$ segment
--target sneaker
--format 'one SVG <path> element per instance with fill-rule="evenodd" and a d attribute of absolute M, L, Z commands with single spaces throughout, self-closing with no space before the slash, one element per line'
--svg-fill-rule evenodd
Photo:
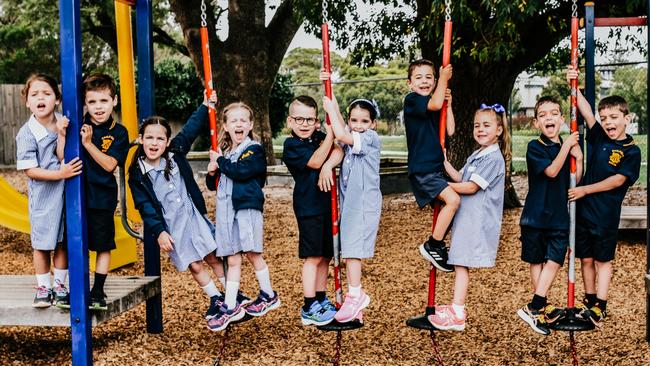
<path fill-rule="evenodd" d="M 323 301 L 320 302 L 321 307 L 325 310 L 328 311 L 332 311 L 336 312 L 337 310 L 336 306 L 326 297 Z"/>
<path fill-rule="evenodd" d="M 52 289 L 43 286 L 36 287 L 36 294 L 32 306 L 36 308 L 46 308 L 51 306 L 52 302 Z"/>
<path fill-rule="evenodd" d="M 212 318 L 218 314 L 219 309 L 223 303 L 224 301 L 224 295 L 215 295 L 210 298 L 210 305 L 208 309 L 205 314 L 205 319 L 208 320 L 212 319 Z"/>
<path fill-rule="evenodd" d="M 446 330 L 463 331 L 465 328 L 466 316 L 462 318 L 457 315 L 454 310 L 452 306 L 448 306 L 441 308 L 437 308 L 435 314 L 430 315 L 427 317 L 430 323 L 435 327 L 440 330 Z"/>
<path fill-rule="evenodd" d="M 263 291 L 260 290 L 260 293 L 257 299 L 244 308 L 245 312 L 252 316 L 258 317 L 263 315 L 270 311 L 275 309 L 279 307 L 281 303 L 279 298 L 277 292 L 273 292 L 274 297 L 271 297 Z"/>
<path fill-rule="evenodd" d="M 54 305 L 59 308 L 66 309 L 70 309 L 70 301 L 69 292 L 65 285 L 57 282 L 56 286 L 53 290 L 54 301 Z"/>
<path fill-rule="evenodd" d="M 588 319 L 595 325 L 598 326 L 602 326 L 603 319 L 604 320 L 607 316 L 607 315 L 606 311 L 602 310 L 597 304 L 584 312 L 583 318 Z"/>
<path fill-rule="evenodd" d="M 220 307 L 217 314 L 212 319 L 208 320 L 207 327 L 212 331 L 220 331 L 226 329 L 231 322 L 237 321 L 242 319 L 246 314 L 241 304 L 236 302 L 235 309 L 228 310 L 224 304 Z"/>
<path fill-rule="evenodd" d="M 334 318 L 340 323 L 348 322 L 354 320 L 361 311 L 369 305 L 370 299 L 362 289 L 360 296 L 356 297 L 346 293 L 345 299 L 341 307 L 336 314 Z"/>
<path fill-rule="evenodd" d="M 104 294 L 100 296 L 92 295 L 91 293 L 89 304 L 89 309 L 91 310 L 104 311 L 108 310 L 105 293 Z"/>
<path fill-rule="evenodd" d="M 253 300 L 247 296 L 241 291 L 238 291 L 236 302 L 240 304 L 243 307 L 253 302 Z"/>
<path fill-rule="evenodd" d="M 536 332 L 545 335 L 550 335 L 551 332 L 546 323 L 546 318 L 544 310 L 541 311 L 529 309 L 528 305 L 524 305 L 522 308 L 517 311 L 518 316 L 523 320 Z"/>
<path fill-rule="evenodd" d="M 431 237 L 426 242 L 419 246 L 419 250 L 422 256 L 433 264 L 437 268 L 444 272 L 453 272 L 454 267 L 447 264 L 448 256 L 447 249 L 442 241 L 437 241 Z"/>
<path fill-rule="evenodd" d="M 549 304 L 544 307 L 544 308 L 542 312 L 544 313 L 546 323 L 548 324 L 552 324 L 553 323 L 565 315 L 565 310 L 561 308 L 558 308 L 550 304 Z"/>
<path fill-rule="evenodd" d="M 306 326 L 311 325 L 315 325 L 320 326 L 328 324 L 334 319 L 334 315 L 336 314 L 336 310 L 327 310 L 322 307 L 318 301 L 314 301 L 310 307 L 309 311 L 305 311 L 305 310 L 301 308 L 301 318 L 302 324 Z"/>

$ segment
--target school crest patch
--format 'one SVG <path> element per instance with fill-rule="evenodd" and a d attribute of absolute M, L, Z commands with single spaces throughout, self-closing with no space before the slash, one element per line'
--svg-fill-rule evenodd
<path fill-rule="evenodd" d="M 624 154 L 622 150 L 612 150 L 611 154 L 609 157 L 609 164 L 615 167 L 619 164 L 624 156 Z"/>
<path fill-rule="evenodd" d="M 102 137 L 101 151 L 104 153 L 106 153 L 112 144 L 115 138 L 113 136 L 107 135 Z"/>
<path fill-rule="evenodd" d="M 248 151 L 243 154 L 242 155 L 239 160 L 241 160 L 245 159 L 250 156 L 254 154 L 254 152 L 249 150 L 250 151 Z"/>

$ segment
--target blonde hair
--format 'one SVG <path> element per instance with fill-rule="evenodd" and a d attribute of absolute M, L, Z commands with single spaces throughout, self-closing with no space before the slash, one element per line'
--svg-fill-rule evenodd
<path fill-rule="evenodd" d="M 501 113 L 497 113 L 496 111 L 491 108 L 480 108 L 475 112 L 474 117 L 480 113 L 492 113 L 495 117 L 498 126 L 502 127 L 502 133 L 498 137 L 499 145 L 500 149 L 505 161 L 506 177 L 510 175 L 512 155 L 511 150 L 511 137 L 509 129 L 507 124 L 508 120 L 505 112 Z"/>
<path fill-rule="evenodd" d="M 237 102 L 227 105 L 223 110 L 221 116 L 221 120 L 222 124 L 219 127 L 219 146 L 223 152 L 229 150 L 232 146 L 232 140 L 229 134 L 225 130 L 225 126 L 227 122 L 228 114 L 230 112 L 237 109 L 243 109 L 248 111 L 250 118 L 250 122 L 253 123 L 254 121 L 254 114 L 253 110 L 249 106 L 242 102 Z M 249 137 L 254 140 L 258 140 L 256 135 L 255 135 L 252 130 L 249 133 Z"/>

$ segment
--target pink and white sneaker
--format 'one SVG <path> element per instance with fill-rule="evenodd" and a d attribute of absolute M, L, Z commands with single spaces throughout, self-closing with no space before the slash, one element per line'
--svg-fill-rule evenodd
<path fill-rule="evenodd" d="M 429 322 L 435 327 L 440 330 L 447 330 L 462 331 L 465 329 L 466 315 L 462 318 L 457 315 L 451 305 L 447 305 L 443 306 L 436 306 L 436 313 L 428 316 Z"/>
<path fill-rule="evenodd" d="M 349 322 L 355 319 L 361 311 L 369 305 L 370 299 L 368 295 L 362 290 L 360 296 L 356 297 L 346 293 L 345 299 L 341 307 L 338 311 L 334 316 L 335 320 L 341 323 Z"/>

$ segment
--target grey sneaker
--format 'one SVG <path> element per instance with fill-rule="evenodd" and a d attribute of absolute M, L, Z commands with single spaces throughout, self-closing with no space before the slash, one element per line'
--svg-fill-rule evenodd
<path fill-rule="evenodd" d="M 54 298 L 54 305 L 59 308 L 66 309 L 70 309 L 70 301 L 69 292 L 65 285 L 57 282 L 56 286 L 53 290 Z"/>
<path fill-rule="evenodd" d="M 32 306 L 36 308 L 46 308 L 52 306 L 52 290 L 44 286 L 36 287 L 36 294 Z"/>

